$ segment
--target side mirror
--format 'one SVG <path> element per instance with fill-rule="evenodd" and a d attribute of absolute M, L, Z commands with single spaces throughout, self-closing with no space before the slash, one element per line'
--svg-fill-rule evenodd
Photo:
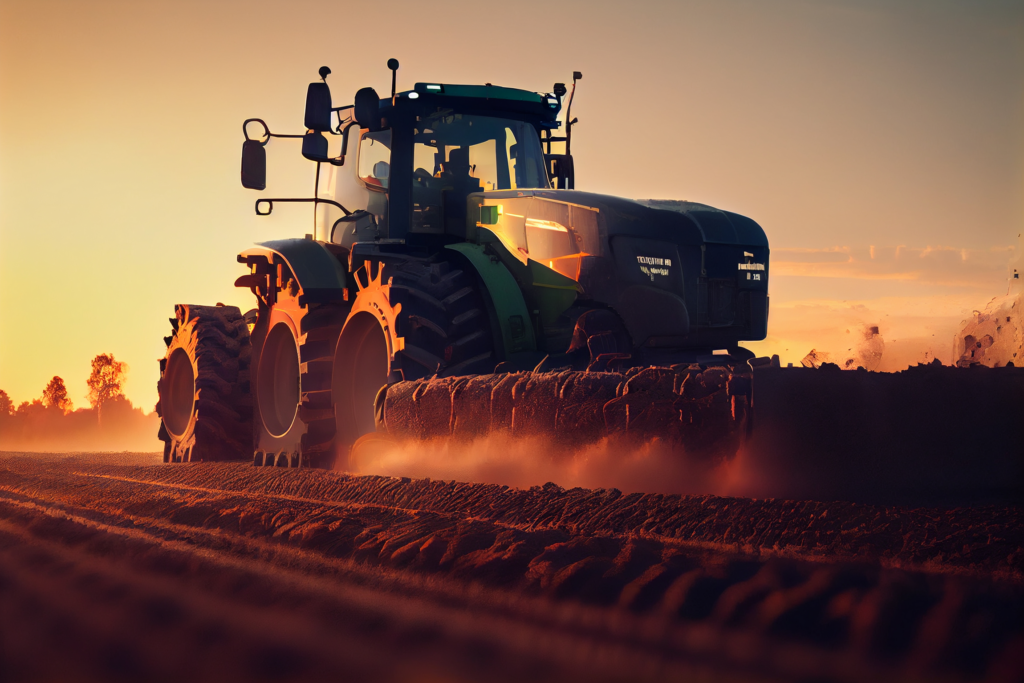
<path fill-rule="evenodd" d="M 241 181 L 244 188 L 258 190 L 264 190 L 266 186 L 266 170 L 267 164 L 264 143 L 258 140 L 244 140 L 242 149 L 241 170 Z"/>
<path fill-rule="evenodd" d="M 328 154 L 328 142 L 325 136 L 321 132 L 313 130 L 308 132 L 303 136 L 301 153 L 306 159 L 319 162 L 326 162 L 330 161 Z"/>
<path fill-rule="evenodd" d="M 315 82 L 308 85 L 305 108 L 304 125 L 308 129 L 320 132 L 331 131 L 332 103 L 329 87 L 326 82 Z"/>
<path fill-rule="evenodd" d="M 380 111 L 379 113 L 380 99 L 374 88 L 368 87 L 359 90 L 356 94 L 354 100 L 354 116 L 360 127 L 372 131 L 377 131 L 381 129 Z"/>

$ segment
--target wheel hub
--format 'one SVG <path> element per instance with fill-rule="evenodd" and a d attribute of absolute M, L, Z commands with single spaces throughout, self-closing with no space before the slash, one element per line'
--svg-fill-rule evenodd
<path fill-rule="evenodd" d="M 164 378 L 163 396 L 161 402 L 165 427 L 173 436 L 180 438 L 186 433 L 193 412 L 195 399 L 195 375 L 189 355 L 183 348 L 176 348 L 168 360 Z"/>
<path fill-rule="evenodd" d="M 290 328 L 284 323 L 279 323 L 272 328 L 266 339 L 259 364 L 258 377 L 259 410 L 265 426 L 273 436 L 278 437 L 287 433 L 295 419 L 300 398 L 300 370 L 297 344 Z"/>

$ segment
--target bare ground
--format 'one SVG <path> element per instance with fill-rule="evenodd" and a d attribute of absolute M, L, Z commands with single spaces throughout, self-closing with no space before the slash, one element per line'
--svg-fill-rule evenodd
<path fill-rule="evenodd" d="M 159 465 L 156 455 L 37 455 L 0 453 L 0 680 L 736 680 L 1020 680 L 1024 664 L 1024 522 L 1019 508 L 1000 506 L 947 509 L 914 509 L 853 504 L 638 494 L 548 486 L 530 489 L 221 464 Z"/>

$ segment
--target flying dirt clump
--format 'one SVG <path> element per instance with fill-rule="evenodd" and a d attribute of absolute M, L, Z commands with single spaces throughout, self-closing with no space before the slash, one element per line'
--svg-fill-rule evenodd
<path fill-rule="evenodd" d="M 988 303 L 983 311 L 974 311 L 972 317 L 962 322 L 960 331 L 954 340 L 953 355 L 956 364 L 963 367 L 978 364 L 990 367 L 1003 366 L 1010 364 L 1019 365 L 1024 351 L 1024 324 L 1022 324 L 1021 315 L 1024 304 L 1020 294 L 1010 294 L 994 298 Z"/>
<path fill-rule="evenodd" d="M 819 368 L 826 363 L 833 363 L 845 370 L 854 370 L 861 368 L 870 371 L 876 371 L 880 365 L 885 345 L 878 325 L 865 325 L 858 335 L 862 338 L 857 341 L 855 345 L 847 349 L 845 353 L 833 356 L 830 352 L 813 349 L 802 359 L 801 363 L 804 367 L 813 368 Z"/>
<path fill-rule="evenodd" d="M 992 367 L 1011 365 L 1019 366 L 1024 358 L 1024 321 L 1021 316 L 1024 311 L 1024 292 L 1021 284 L 1020 271 L 1024 262 L 1024 238 L 1017 247 L 1015 260 L 1011 262 L 1006 294 L 991 299 L 982 311 L 974 310 L 970 318 L 961 321 L 959 332 L 954 336 L 952 354 L 953 363 L 962 367 L 981 365 Z"/>

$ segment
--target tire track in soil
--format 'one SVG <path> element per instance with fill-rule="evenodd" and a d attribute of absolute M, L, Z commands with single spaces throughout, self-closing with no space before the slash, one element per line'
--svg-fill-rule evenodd
<path fill-rule="evenodd" d="M 401 575 L 385 577 L 349 565 L 311 561 L 303 552 L 250 541 L 235 549 L 215 532 L 202 532 L 136 518 L 129 530 L 76 516 L 66 508 L 47 508 L 32 500 L 0 501 L 0 595 L 32 603 L 33 616 L 18 629 L 29 652 L 39 652 L 39 633 L 53 630 L 54 623 L 77 645 L 89 631 L 80 649 L 61 647 L 60 662 L 75 662 L 76 656 L 98 669 L 94 679 L 167 680 L 218 678 L 232 680 L 316 679 L 341 671 L 351 680 L 436 680 L 430 674 L 443 674 L 443 680 L 641 680 L 712 675 L 713 680 L 780 680 L 757 673 L 748 663 L 714 662 L 738 643 L 667 628 L 654 643 L 635 636 L 636 622 L 575 606 L 554 609 L 549 603 L 474 590 L 468 598 L 464 587 L 404 580 Z M 94 678 L 81 675 L 81 663 L 40 672 L 14 655 L 16 648 L 4 652 L 4 662 L 15 662 L 13 680 Z M 188 651 L 201 643 L 188 641 L 193 631 L 216 638 L 217 654 L 202 651 L 184 667 L 172 659 L 181 646 Z M 146 620 L 198 622 L 199 628 L 180 627 L 156 647 L 144 638 L 155 636 Z M 60 585 L 88 587 L 89 596 L 73 595 L 46 582 L 51 565 Z M 332 571 L 353 581 L 338 585 L 322 579 Z M 132 569 L 170 575 L 156 578 L 125 572 L 125 560 Z M 110 599 L 127 604 L 127 614 L 111 614 Z M 332 626 L 326 638 L 306 621 Z M 217 551 L 195 546 L 204 534 Z M 11 536 L 29 543 L 12 551 Z M 161 539 L 153 530 L 189 541 Z M 349 645 L 325 660 L 321 653 Z M 17 564 L 30 556 L 30 573 Z M 200 595 L 193 595 L 192 581 L 202 584 Z M 746 660 L 765 656 L 755 647 Z M 688 649 L 693 661 L 678 661 Z M 399 666 L 388 660 L 401 651 Z M 77 624 L 86 613 L 87 629 Z M 0 614 L 9 611 L 0 597 Z M 296 570 L 315 572 L 316 579 Z M 200 615 L 188 614 L 198 604 Z"/>
<path fill-rule="evenodd" d="M 28 530 L 65 512 L 103 536 L 146 533 L 146 543 L 197 561 L 242 561 L 259 565 L 232 569 L 265 577 L 295 574 L 319 582 L 306 596 L 358 588 L 399 601 L 472 614 L 494 628 L 487 665 L 473 670 L 447 617 L 432 627 L 446 645 L 435 665 L 445 672 L 457 661 L 472 674 L 499 668 L 502 654 L 518 662 L 533 661 L 536 672 L 662 677 L 671 670 L 744 680 L 757 674 L 785 679 L 820 677 L 838 680 L 1011 680 L 1022 664 L 1013 655 L 1022 645 L 1021 520 L 1008 509 L 910 510 L 847 504 L 643 495 L 540 487 L 524 491 L 495 486 L 368 477 L 234 465 L 156 467 L 92 464 L 86 459 L 7 458 L 0 460 L 1 518 Z M 199 568 L 167 589 L 198 582 L 205 591 L 210 569 Z M 356 654 L 397 647 L 397 641 L 378 636 Z M 243 592 L 229 599 L 249 606 L 252 594 Z M 68 545 L 65 535 L 44 542 Z M 467 633 L 488 633 L 477 623 Z"/>

